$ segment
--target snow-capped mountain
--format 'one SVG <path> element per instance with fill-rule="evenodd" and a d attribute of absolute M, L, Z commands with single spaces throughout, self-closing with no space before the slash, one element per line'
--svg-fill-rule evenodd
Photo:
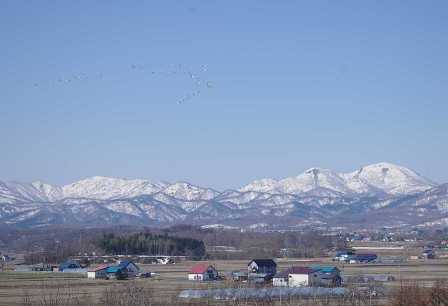
<path fill-rule="evenodd" d="M 244 192 L 252 191 L 257 192 L 272 192 L 276 190 L 276 187 L 278 183 L 279 182 L 275 180 L 270 178 L 267 178 L 263 179 L 257 180 L 239 189 L 239 191 Z"/>
<path fill-rule="evenodd" d="M 221 192 L 183 182 L 178 182 L 174 184 L 137 179 L 121 179 L 96 176 L 63 186 L 54 186 L 40 182 L 28 184 L 13 182 L 0 182 L 0 225 L 41 226 L 52 224 L 91 225 L 140 224 L 161 224 L 180 222 L 207 224 L 216 223 L 234 225 L 241 223 L 257 224 L 261 222 L 294 226 L 315 224 L 324 225 L 351 223 L 365 226 L 366 220 L 379 226 L 399 224 L 443 224 L 442 219 L 448 217 L 448 185 L 438 185 L 407 168 L 387 163 L 377 163 L 349 173 L 339 173 L 326 169 L 312 168 L 297 176 L 279 180 L 265 179 L 255 181 L 237 190 L 228 190 Z"/>
<path fill-rule="evenodd" d="M 377 195 L 381 194 L 402 195 L 421 192 L 437 185 L 413 171 L 407 168 L 387 163 L 378 163 L 361 168 L 356 171 L 348 173 L 339 173 L 326 169 L 316 168 L 312 168 L 297 176 L 283 179 L 278 181 L 271 179 L 266 179 L 255 181 L 240 189 L 241 192 L 252 191 L 274 193 L 282 193 L 301 194 L 313 191 L 316 196 L 320 195 L 327 196 L 330 191 L 345 195 L 356 194 L 373 194 Z"/>
<path fill-rule="evenodd" d="M 60 188 L 39 182 L 35 182 L 30 184 L 27 184 L 15 182 L 4 182 L 0 181 L 0 203 L 12 203 L 31 202 L 52 201 L 60 198 L 61 192 Z"/>
<path fill-rule="evenodd" d="M 355 192 L 360 193 L 382 191 L 386 193 L 395 195 L 400 194 L 410 194 L 425 191 L 437 185 L 428 179 L 407 168 L 387 163 L 379 163 L 360 168 L 360 169 L 354 172 L 342 175 L 344 178 L 348 187 Z"/>
<path fill-rule="evenodd" d="M 129 197 L 133 197 L 146 194 L 152 194 L 160 191 L 165 188 L 168 184 L 160 182 L 153 182 L 146 180 L 136 179 L 132 180 L 103 177 L 99 176 L 88 178 L 62 187 L 62 198 L 76 198 L 81 197 L 95 199 L 112 199 Z"/>
<path fill-rule="evenodd" d="M 220 193 L 210 188 L 204 188 L 200 187 L 184 182 L 179 182 L 174 184 L 170 185 L 163 189 L 163 193 L 174 197 L 178 199 L 186 200 L 190 201 L 193 200 L 208 200 L 212 199 Z"/>
<path fill-rule="evenodd" d="M 82 198 L 102 200 L 108 199 L 125 198 L 133 197 L 146 194 L 152 194 L 160 191 L 169 185 L 161 182 L 153 182 L 138 179 L 133 180 L 97 176 L 78 181 L 74 183 L 60 187 L 43 183 L 39 181 L 28 184 L 15 182 L 0 182 L 0 203 L 5 202 L 6 199 L 10 199 L 9 202 L 52 202 L 68 198 Z"/>

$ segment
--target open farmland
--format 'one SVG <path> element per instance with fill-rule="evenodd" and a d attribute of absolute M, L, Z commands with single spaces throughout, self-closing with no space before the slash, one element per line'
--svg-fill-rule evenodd
<path fill-rule="evenodd" d="M 147 289 L 153 300 L 174 301 L 181 290 L 190 288 L 195 289 L 200 289 L 235 286 L 235 284 L 227 281 L 205 282 L 199 283 L 188 281 L 186 277 L 189 268 L 197 262 L 186 261 L 175 264 L 169 265 L 139 265 L 143 270 L 157 273 L 156 277 L 148 279 L 141 279 L 121 281 L 111 280 L 89 280 L 82 274 L 36 272 L 32 273 L 6 272 L 0 273 L 0 305 L 23 305 L 26 299 L 36 303 L 45 297 L 54 296 L 62 296 L 79 297 L 83 303 L 96 304 L 101 303 L 106 289 L 114 290 L 118 288 L 135 287 L 142 287 Z M 345 275 L 370 274 L 389 274 L 395 277 L 395 281 L 386 283 L 385 287 L 393 287 L 399 285 L 400 281 L 417 281 L 423 285 L 430 284 L 439 279 L 448 279 L 448 260 L 436 260 L 409 262 L 401 264 L 390 264 L 338 265 Z M 247 260 L 231 260 L 225 261 L 217 260 L 213 262 L 222 274 L 236 270 L 244 270 L 247 264 Z M 329 259 L 306 260 L 296 259 L 283 259 L 277 260 L 280 270 L 294 265 L 333 264 Z"/>

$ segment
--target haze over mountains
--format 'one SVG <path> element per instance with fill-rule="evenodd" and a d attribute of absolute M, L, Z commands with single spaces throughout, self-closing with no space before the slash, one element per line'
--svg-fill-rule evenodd
<path fill-rule="evenodd" d="M 13 182 L 0 182 L 0 224 L 22 226 L 40 226 L 58 224 L 95 226 L 113 224 L 166 225 L 170 223 L 221 224 L 243 226 L 249 226 L 262 223 L 294 227 L 307 226 L 331 226 L 335 225 L 358 226 L 408 226 L 419 225 L 424 226 L 442 224 L 448 209 L 448 194 L 446 185 L 439 185 L 407 168 L 387 163 L 379 163 L 370 165 L 349 173 L 339 173 L 326 169 L 312 168 L 295 177 L 291 177 L 279 180 L 263 179 L 252 182 L 237 190 L 220 191 L 193 185 L 187 182 L 167 183 L 136 179 L 130 180 L 95 176 L 63 186 L 54 186 L 40 182 L 28 184 Z"/>

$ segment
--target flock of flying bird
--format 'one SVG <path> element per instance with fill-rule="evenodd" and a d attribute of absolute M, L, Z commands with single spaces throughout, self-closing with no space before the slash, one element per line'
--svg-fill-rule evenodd
<path fill-rule="evenodd" d="M 213 87 L 212 82 L 201 77 L 190 69 L 186 69 L 182 64 L 172 65 L 169 70 L 156 71 L 158 70 L 149 69 L 143 65 L 132 64 L 129 68 L 133 71 L 140 71 L 144 72 L 148 71 L 151 75 L 156 76 L 164 76 L 183 75 L 187 76 L 190 80 L 194 82 L 195 88 L 191 91 L 180 98 L 176 103 L 180 104 L 184 103 L 194 98 L 199 96 L 205 89 L 209 89 Z M 103 79 L 103 73 L 99 72 L 98 73 L 89 75 L 83 73 L 73 76 L 69 78 L 59 78 L 50 82 L 51 85 L 66 84 L 79 81 L 85 81 L 95 79 Z M 200 69 L 201 72 L 204 73 L 208 71 L 208 67 L 206 65 L 202 65 Z M 38 88 L 44 84 L 41 83 L 34 83 L 34 87 Z"/>

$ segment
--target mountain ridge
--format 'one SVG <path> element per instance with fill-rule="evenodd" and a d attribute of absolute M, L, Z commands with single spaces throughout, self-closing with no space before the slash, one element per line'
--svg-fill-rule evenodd
<path fill-rule="evenodd" d="M 311 168 L 295 177 L 290 177 L 279 180 L 265 179 L 257 180 L 239 189 L 241 191 L 260 191 L 273 193 L 278 192 L 297 194 L 315 189 L 321 187 L 337 192 L 345 194 L 377 194 L 383 192 L 387 194 L 406 194 L 420 192 L 429 189 L 437 184 L 413 171 L 407 168 L 389 163 L 383 162 L 362 167 L 352 172 L 344 173 L 339 173 L 328 169 L 318 168 Z"/>
<path fill-rule="evenodd" d="M 182 222 L 204 224 L 210 223 L 255 224 L 264 221 L 278 222 L 281 226 L 298 226 L 302 224 L 314 225 L 341 223 L 366 225 L 362 221 L 370 214 L 377 215 L 376 225 L 389 222 L 400 224 L 435 224 L 444 223 L 438 219 L 448 216 L 448 188 L 444 185 L 438 185 L 408 168 L 387 163 L 379 163 L 366 166 L 349 173 L 338 173 L 328 169 L 311 168 L 296 176 L 278 180 L 270 179 L 258 180 L 240 188 L 220 191 L 183 182 L 170 183 L 138 179 L 124 179 L 95 176 L 62 186 L 54 186 L 37 181 L 29 184 L 0 181 L 0 224 L 24 226 L 44 226 L 50 224 L 85 224 L 89 222 L 95 224 L 160 224 Z"/>

